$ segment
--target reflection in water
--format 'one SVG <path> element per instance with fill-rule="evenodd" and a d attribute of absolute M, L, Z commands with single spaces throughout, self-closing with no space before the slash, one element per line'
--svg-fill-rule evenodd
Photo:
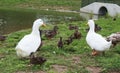
<path fill-rule="evenodd" d="M 16 31 L 24 29 L 31 28 L 32 26 L 33 21 L 37 18 L 42 18 L 45 22 L 46 23 L 60 22 L 61 20 L 66 21 L 67 21 L 72 18 L 70 17 L 62 16 L 48 15 L 44 14 L 44 15 L 40 13 L 39 13 L 36 11 L 24 11 L 20 10 L 22 11 L 18 10 L 20 11 L 16 10 L 6 10 L 0 9 L 0 34 L 6 34 Z"/>
<path fill-rule="evenodd" d="M 10 11 L 6 10 L 0 10 L 0 34 L 8 34 L 8 33 L 23 29 L 29 28 L 33 25 L 31 24 L 36 17 L 35 16 L 35 12 L 34 14 L 32 13 L 24 12 L 12 11 L 8 10 Z"/>

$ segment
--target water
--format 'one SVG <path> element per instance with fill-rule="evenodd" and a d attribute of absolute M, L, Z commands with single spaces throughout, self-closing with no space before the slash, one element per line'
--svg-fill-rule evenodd
<path fill-rule="evenodd" d="M 32 11 L 28 11 L 16 10 L 0 9 L 0 34 L 8 34 L 12 32 L 19 31 L 19 30 L 31 28 L 32 26 L 33 21 L 38 18 L 42 18 L 45 22 L 49 24 L 50 22 L 51 24 L 55 22 L 60 22 L 62 20 L 63 21 L 67 21 L 72 19 L 76 20 L 78 18 L 65 16 L 64 15 L 62 16 L 58 16 L 58 14 L 56 15 L 57 14 L 53 15 L 49 14 L 49 15 L 41 11 L 42 12 Z"/>
<path fill-rule="evenodd" d="M 33 20 L 37 17 L 34 16 L 36 15 L 31 13 L 26 12 L 22 12 L 18 11 L 20 12 L 16 11 L 4 10 L 0 10 L 0 34 L 6 34 L 16 31 L 23 29 L 26 29 L 31 27 L 32 25 Z"/>

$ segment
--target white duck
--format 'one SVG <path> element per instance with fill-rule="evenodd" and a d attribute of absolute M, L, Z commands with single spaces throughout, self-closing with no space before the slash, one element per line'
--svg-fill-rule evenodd
<path fill-rule="evenodd" d="M 107 42 L 109 41 L 105 41 L 107 40 L 99 34 L 96 33 L 94 29 L 95 28 L 95 24 L 93 20 L 88 20 L 88 23 L 86 24 L 88 24 L 90 28 L 87 34 L 86 39 L 87 43 L 92 49 L 93 50 L 92 55 L 95 55 L 99 53 L 97 52 L 102 52 L 110 48 L 111 44 L 111 41 Z"/>
<path fill-rule="evenodd" d="M 40 26 L 46 26 L 43 22 L 43 20 L 42 19 L 38 19 L 33 22 L 32 32 L 29 34 L 24 36 L 17 45 L 15 49 L 17 53 L 18 56 L 22 58 L 24 57 L 28 57 L 32 52 L 36 52 L 36 51 L 39 47 L 41 43 L 41 39 L 39 29 Z"/>

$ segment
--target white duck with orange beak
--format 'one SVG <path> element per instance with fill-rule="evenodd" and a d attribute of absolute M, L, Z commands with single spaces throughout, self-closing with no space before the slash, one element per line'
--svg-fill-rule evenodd
<path fill-rule="evenodd" d="M 38 19 L 33 22 L 32 32 L 29 34 L 24 36 L 18 43 L 15 49 L 17 53 L 17 54 L 20 58 L 27 57 L 33 52 L 36 52 L 39 47 L 41 43 L 41 38 L 39 30 L 40 25 L 41 26 L 45 26 L 45 24 L 44 24 L 42 19 Z"/>
<path fill-rule="evenodd" d="M 88 24 L 90 28 L 87 34 L 86 39 L 87 43 L 92 49 L 93 50 L 92 55 L 96 55 L 98 52 L 102 52 L 109 49 L 111 45 L 111 43 L 113 42 L 109 41 L 110 42 L 106 41 L 106 39 L 99 34 L 95 32 L 94 27 L 95 29 L 95 25 L 94 20 L 88 20 L 88 23 L 86 24 Z"/>

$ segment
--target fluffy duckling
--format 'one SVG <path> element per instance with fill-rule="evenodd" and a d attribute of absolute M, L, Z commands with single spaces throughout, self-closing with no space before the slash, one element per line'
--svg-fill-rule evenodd
<path fill-rule="evenodd" d="M 113 18 L 113 21 L 116 21 L 116 18 Z"/>
<path fill-rule="evenodd" d="M 45 32 L 45 37 L 47 37 L 49 39 L 53 38 L 57 33 L 58 28 L 59 27 L 55 26 L 54 25 L 53 30 L 49 30 Z"/>
<path fill-rule="evenodd" d="M 69 36 L 67 40 L 65 40 L 65 44 L 69 45 L 69 44 L 73 42 L 73 36 L 71 34 L 70 38 Z"/>
<path fill-rule="evenodd" d="M 42 57 L 38 57 L 34 56 L 34 53 L 31 53 L 30 58 L 30 64 L 38 65 L 42 65 L 45 61 L 46 63 L 46 59 Z"/>
<path fill-rule="evenodd" d="M 107 37 L 108 42 L 110 40 L 112 40 L 113 47 L 115 47 L 120 41 L 120 32 L 116 32 L 118 33 L 114 33 Z"/>
<path fill-rule="evenodd" d="M 0 35 L 0 41 L 2 41 L 6 40 L 6 36 Z"/>
<path fill-rule="evenodd" d="M 79 29 L 78 28 L 78 26 L 74 26 L 71 24 L 69 24 L 69 30 Z"/>
<path fill-rule="evenodd" d="M 61 36 L 57 44 L 58 48 L 63 48 L 63 41 Z"/>
<path fill-rule="evenodd" d="M 78 30 L 79 29 L 75 29 L 74 36 L 73 38 L 75 39 L 79 39 L 83 36 L 82 35 Z"/>
<path fill-rule="evenodd" d="M 32 52 L 36 52 L 39 47 L 41 43 L 41 38 L 39 30 L 40 25 L 41 26 L 46 26 L 43 21 L 42 19 L 38 19 L 33 22 L 32 32 L 30 34 L 26 35 L 20 40 L 15 48 L 15 49 L 17 53 L 18 57 L 23 58 L 29 57 Z"/>
<path fill-rule="evenodd" d="M 87 34 L 86 39 L 87 44 L 91 47 L 93 51 L 92 54 L 92 55 L 96 55 L 100 52 L 104 52 L 104 51 L 109 49 L 111 45 L 112 42 L 110 40 L 109 42 L 103 37 L 99 34 L 95 32 L 94 27 L 95 29 L 95 25 L 93 20 L 88 20 L 88 23 L 86 24 L 88 24 L 90 28 Z"/>

